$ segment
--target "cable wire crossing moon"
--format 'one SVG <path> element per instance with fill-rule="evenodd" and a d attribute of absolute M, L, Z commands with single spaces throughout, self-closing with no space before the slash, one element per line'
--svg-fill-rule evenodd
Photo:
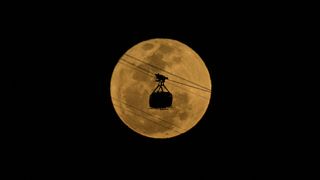
<path fill-rule="evenodd" d="M 120 58 L 113 71 L 110 84 L 111 100 L 114 108 L 121 121 L 128 127 L 135 132 L 146 137 L 153 138 L 171 138 L 187 132 L 199 122 L 205 113 L 210 102 L 211 94 L 211 81 L 209 72 L 205 64 L 201 58 L 196 52 L 186 45 L 176 40 L 159 38 L 144 41 L 137 44 L 131 48 Z"/>

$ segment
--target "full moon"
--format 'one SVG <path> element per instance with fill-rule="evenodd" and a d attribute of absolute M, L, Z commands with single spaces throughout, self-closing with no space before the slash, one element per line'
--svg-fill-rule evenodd
<path fill-rule="evenodd" d="M 135 132 L 147 137 L 154 138 L 169 138 L 177 136 L 188 131 L 192 128 L 201 120 L 207 109 L 210 101 L 211 93 L 211 81 L 209 73 L 204 62 L 196 52 L 186 45 L 176 40 L 157 38 L 141 42 L 135 45 L 131 48 L 121 57 L 116 65 L 112 74 L 110 86 L 111 97 L 112 103 L 117 114 L 123 123 Z M 158 73 L 166 77 L 164 84 L 167 89 L 172 95 L 172 103 L 171 107 L 161 109 L 149 107 L 149 100 L 150 96 L 154 91 L 158 84 L 155 74 Z"/>

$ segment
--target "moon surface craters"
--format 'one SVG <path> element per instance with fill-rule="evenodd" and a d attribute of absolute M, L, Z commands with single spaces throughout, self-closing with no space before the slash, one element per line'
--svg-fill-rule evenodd
<path fill-rule="evenodd" d="M 165 61 L 163 59 L 164 56 L 162 54 L 158 53 L 153 53 L 152 55 L 147 57 L 146 60 L 147 58 L 148 63 L 152 64 L 152 65 L 157 67 L 158 68 L 165 69 L 167 65 Z"/>
<path fill-rule="evenodd" d="M 132 77 L 134 81 L 135 79 L 136 83 L 138 83 L 150 81 L 150 78 L 144 73 L 146 73 L 148 72 L 142 73 L 144 72 L 139 71 L 135 71 L 137 72 L 133 73 Z M 146 65 L 142 64 L 138 66 L 138 68 L 142 68 L 146 69 L 147 68 Z"/>
<path fill-rule="evenodd" d="M 157 49 L 155 49 L 151 56 L 147 56 L 146 58 L 149 63 L 151 63 L 159 68 L 166 69 L 164 68 L 169 68 L 177 62 L 173 62 L 172 58 L 176 51 L 176 48 L 172 46 L 167 43 L 161 43 Z"/>
<path fill-rule="evenodd" d="M 173 58 L 172 56 L 172 61 L 173 65 L 174 63 L 178 64 L 182 62 L 182 57 L 180 56 L 175 56 Z"/>
<path fill-rule="evenodd" d="M 177 110 L 177 116 L 178 116 L 180 121 L 182 121 L 186 120 L 188 115 L 189 115 L 188 111 L 188 107 L 190 107 L 192 106 L 189 101 L 190 101 L 189 95 L 185 92 L 176 93 L 175 96 L 175 102 L 178 104 L 180 104 L 180 106 L 175 106 Z"/>
<path fill-rule="evenodd" d="M 174 48 L 171 46 L 167 44 L 163 44 L 165 43 L 161 44 L 159 48 L 158 47 L 158 51 L 164 54 L 169 54 L 174 52 L 175 48 Z"/>
<path fill-rule="evenodd" d="M 150 50 L 154 48 L 154 44 L 150 43 L 144 43 L 146 44 L 142 45 L 142 49 L 146 51 Z"/>

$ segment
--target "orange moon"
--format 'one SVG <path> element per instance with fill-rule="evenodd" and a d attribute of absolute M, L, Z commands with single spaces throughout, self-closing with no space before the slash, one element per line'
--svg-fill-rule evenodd
<path fill-rule="evenodd" d="M 176 40 L 157 38 L 141 42 L 135 45 L 126 52 L 119 60 L 114 69 L 111 79 L 110 85 L 111 99 L 115 110 L 123 123 L 132 130 L 146 137 L 155 138 L 169 138 L 174 137 L 186 132 L 196 125 L 201 119 L 207 110 L 211 96 L 211 81 L 209 72 L 205 64 L 199 55 L 188 46 Z M 157 85 L 154 77 L 157 72 L 169 78 L 165 81 L 165 85 L 173 97 L 172 107 L 164 110 L 149 108 L 149 97 Z"/>

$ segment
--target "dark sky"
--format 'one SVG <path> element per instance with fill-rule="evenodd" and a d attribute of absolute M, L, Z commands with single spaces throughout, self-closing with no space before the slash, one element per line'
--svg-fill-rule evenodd
<path fill-rule="evenodd" d="M 91 8 L 53 9 L 48 12 L 44 9 L 37 13 L 29 12 L 27 16 L 21 16 L 14 32 L 20 41 L 19 45 L 25 49 L 18 55 L 23 57 L 18 68 L 21 74 L 17 81 L 17 85 L 22 109 L 18 119 L 18 141 L 21 157 L 28 176 L 39 177 L 61 176 L 66 177 L 103 177 L 108 179 L 112 175 L 123 176 L 129 173 L 136 177 L 144 176 L 149 178 L 149 174 L 164 176 L 197 174 L 201 177 L 227 177 L 231 176 L 252 178 L 263 176 L 265 170 L 278 154 L 275 147 L 282 146 L 277 122 L 274 118 L 273 96 L 270 92 L 274 91 L 272 84 L 279 82 L 271 80 L 270 69 L 277 65 L 279 57 L 275 56 L 278 52 L 284 40 L 278 37 L 285 38 L 286 30 L 282 28 L 281 20 L 257 11 L 243 11 L 234 7 L 231 9 L 212 6 L 196 12 L 197 7 L 176 11 L 173 7 L 159 11 L 150 9 L 143 11 L 129 11 L 124 15 L 119 11 L 96 10 Z M 207 112 L 198 125 L 186 134 L 167 140 L 155 140 L 143 137 L 133 132 L 121 123 L 114 111 L 110 100 L 109 83 L 114 66 L 125 51 L 137 43 L 152 38 L 171 38 L 186 43 L 198 53 L 208 66 L 213 84 L 212 99 Z"/>

